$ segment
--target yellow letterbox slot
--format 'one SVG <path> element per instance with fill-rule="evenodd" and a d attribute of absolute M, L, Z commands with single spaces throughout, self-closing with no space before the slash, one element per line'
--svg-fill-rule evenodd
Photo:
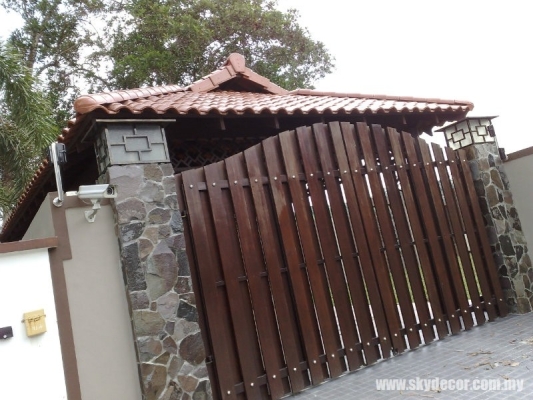
<path fill-rule="evenodd" d="M 28 337 L 34 336 L 46 332 L 46 325 L 45 320 L 46 316 L 43 309 L 25 313 L 24 312 L 24 317 L 23 321 L 25 324 L 26 332 Z"/>

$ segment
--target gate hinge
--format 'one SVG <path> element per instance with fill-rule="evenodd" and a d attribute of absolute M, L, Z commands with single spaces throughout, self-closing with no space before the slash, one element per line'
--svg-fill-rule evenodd
<path fill-rule="evenodd" d="M 188 214 L 187 210 L 182 210 L 180 214 L 181 214 L 181 217 L 182 219 L 187 218 Z"/>

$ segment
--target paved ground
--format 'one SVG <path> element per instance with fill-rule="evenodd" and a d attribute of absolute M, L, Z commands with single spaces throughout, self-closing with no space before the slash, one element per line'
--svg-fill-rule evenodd
<path fill-rule="evenodd" d="M 327 400 L 362 399 L 478 399 L 520 399 L 533 398 L 533 313 L 522 315 L 512 315 L 445 339 L 419 348 L 340 377 L 294 396 L 294 400 L 322 399 Z M 396 387 L 392 390 L 378 390 L 376 379 L 400 379 L 395 383 L 388 384 L 403 384 L 401 380 L 405 379 L 406 385 L 414 385 L 403 390 Z M 436 379 L 443 380 L 451 380 L 455 385 L 467 384 L 470 390 L 436 390 Z M 489 390 L 482 385 L 499 385 L 519 384 L 523 381 L 523 390 Z M 421 388 L 424 383 L 434 384 L 426 391 Z"/>

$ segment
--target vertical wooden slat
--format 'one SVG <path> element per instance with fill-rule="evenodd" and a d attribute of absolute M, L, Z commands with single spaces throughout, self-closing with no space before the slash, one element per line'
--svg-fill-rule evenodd
<path fill-rule="evenodd" d="M 327 277 L 323 267 L 319 265 L 320 257 L 320 251 L 312 214 L 304 185 L 300 180 L 300 175 L 303 171 L 300 164 L 295 131 L 286 131 L 279 135 L 282 152 L 294 208 L 300 238 L 306 265 L 325 350 L 331 377 L 336 377 L 343 373 L 344 368 L 337 354 L 341 346 L 330 293 L 327 283 Z"/>
<path fill-rule="evenodd" d="M 481 250 L 485 261 L 485 275 L 490 282 L 496 299 L 500 316 L 506 316 L 508 313 L 507 303 L 505 302 L 497 271 L 497 268 L 492 257 L 492 253 L 486 232 L 484 222 L 476 192 L 473 186 L 475 186 L 470 184 L 467 188 L 470 199 L 471 207 L 473 211 L 474 218 L 477 228 Z M 466 155 L 464 150 L 459 150 L 458 155 L 461 165 L 461 169 L 466 182 L 473 182 L 473 179 L 469 165 L 466 159 Z"/>
<path fill-rule="evenodd" d="M 196 301 L 196 306 L 199 319 L 199 324 L 206 354 L 206 365 L 212 387 L 213 398 L 216 400 L 220 398 L 220 383 L 216 372 L 214 363 L 212 361 L 213 355 L 212 342 L 206 311 L 205 302 L 205 298 L 199 274 L 199 268 L 196 256 L 194 251 L 195 247 L 191 232 L 191 222 L 187 203 L 184 196 L 184 189 L 183 178 L 181 174 L 175 175 L 176 187 L 176 191 L 179 208 L 183 216 L 183 222 L 186 227 L 184 230 L 184 235 L 189 266 L 191 273 L 191 278 Z"/>
<path fill-rule="evenodd" d="M 360 268 L 356 261 L 357 257 L 357 251 L 350 226 L 342 193 L 341 183 L 335 175 L 335 155 L 331 141 L 327 139 L 330 134 L 327 130 L 327 126 L 323 124 L 314 124 L 313 130 L 322 169 L 332 215 L 335 226 L 335 236 L 339 244 L 342 263 L 346 281 L 351 299 L 351 305 L 354 311 L 362 340 L 357 337 L 357 331 L 352 343 L 343 338 L 347 354 L 354 353 L 354 344 L 372 341 L 373 336 L 372 320 L 361 273 Z M 379 353 L 370 349 L 367 353 L 368 363 L 373 363 L 379 357 Z M 361 353 L 353 366 L 350 361 L 350 368 L 354 369 L 364 362 Z M 338 171 L 340 179 L 344 178 L 350 180 L 347 165 L 343 172 Z M 347 164 L 345 152 L 342 148 L 341 153 L 344 164 Z"/>
<path fill-rule="evenodd" d="M 218 243 L 219 254 L 223 270 L 225 286 L 228 293 L 228 299 L 237 347 L 237 353 L 239 358 L 245 393 L 248 398 L 262 398 L 259 386 L 256 382 L 257 377 L 263 374 L 263 369 L 261 365 L 261 357 L 257 342 L 253 315 L 250 302 L 249 291 L 245 280 L 239 279 L 245 276 L 234 217 L 234 211 L 231 202 L 229 190 L 225 189 L 225 194 L 221 187 L 225 178 L 224 165 L 222 161 L 205 167 L 206 183 L 212 210 L 214 226 Z"/>
<path fill-rule="evenodd" d="M 411 348 L 419 347 L 420 342 L 420 337 L 415 329 L 416 321 L 404 271 L 402 262 L 399 253 L 396 248 L 397 241 L 394 224 L 388 208 L 386 196 L 387 189 L 383 186 L 376 162 L 370 134 L 367 126 L 366 128 L 359 131 L 359 135 L 365 159 L 367 173 L 373 196 L 378 222 L 381 228 L 381 233 L 384 243 L 390 272 L 396 294 L 397 300 L 400 307 L 405 329 L 409 342 Z M 377 133 L 383 135 L 382 131 L 378 133 L 377 126 L 373 126 L 374 132 L 374 140 Z M 380 147 L 379 143 L 376 147 Z"/>
<path fill-rule="evenodd" d="M 418 192 L 414 180 L 421 181 L 420 168 L 421 164 L 417 162 L 409 165 L 408 154 L 402 149 L 401 134 L 389 128 L 388 134 L 392 150 L 395 160 L 396 170 L 399 177 L 403 193 L 404 201 L 407 211 L 410 225 L 413 235 L 420 265 L 429 302 L 433 305 L 432 309 L 435 317 L 435 310 L 438 311 L 439 318 L 434 318 L 436 322 L 440 318 L 440 323 L 435 324 L 437 329 L 437 333 L 440 338 L 444 337 L 449 333 L 442 317 L 442 306 L 432 266 L 432 262 L 428 250 L 424 234 L 423 215 L 415 199 L 420 197 L 420 193 Z M 431 327 L 430 323 L 421 321 L 422 328 L 425 340 L 429 340 L 433 334 L 432 329 L 430 334 L 423 331 Z M 406 137 L 411 137 L 407 133 Z"/>
<path fill-rule="evenodd" d="M 473 180 L 470 170 L 464 151 L 461 150 L 457 152 L 456 158 L 458 163 L 453 164 L 461 167 L 461 172 L 464 177 L 462 186 L 457 185 L 456 191 L 458 198 L 461 196 L 460 202 L 464 203 L 465 211 L 464 216 L 471 222 L 464 222 L 468 229 L 468 237 L 474 243 L 471 247 L 474 263 L 476 270 L 480 271 L 479 276 L 481 276 L 480 283 L 482 290 L 484 296 L 488 289 L 483 290 L 486 283 L 482 281 L 488 277 L 491 281 L 499 311 L 501 316 L 507 315 L 508 311 L 497 275 L 497 271 L 493 261 L 489 243 L 487 238 L 483 218 L 479 206 L 478 198 L 473 184 Z M 489 316 L 489 320 L 493 320 L 496 316 L 493 302 L 491 296 L 488 298 L 484 298 L 485 307 Z M 452 174 L 459 176 L 459 168 L 452 168 Z M 451 149 L 446 149 L 447 154 L 449 158 L 452 153 Z M 465 212 L 470 209 L 472 214 Z M 470 208 L 466 205 L 471 204 Z"/>
<path fill-rule="evenodd" d="M 323 353 L 319 329 L 315 317 L 313 300 L 310 293 L 306 271 L 301 267 L 303 260 L 295 219 L 292 208 L 292 202 L 287 186 L 282 183 L 282 178 L 287 176 L 282 164 L 279 136 L 267 139 L 263 143 L 264 153 L 271 184 L 273 198 L 282 237 L 282 241 L 291 283 L 296 301 L 296 306 L 303 336 L 303 340 L 312 381 L 314 385 L 321 383 L 327 376 L 327 371 L 320 361 L 320 355 Z M 286 366 L 294 371 L 298 371 L 299 365 L 290 365 Z"/>
<path fill-rule="evenodd" d="M 415 252 L 413 239 L 411 233 L 415 236 L 416 229 L 419 240 L 423 240 L 420 234 L 420 226 L 409 179 L 406 170 L 408 166 L 405 162 L 399 139 L 399 133 L 395 130 L 388 128 L 387 133 L 394 159 L 394 164 L 403 195 L 403 200 L 392 172 L 392 166 L 388 159 L 384 140 L 381 134 L 376 137 L 377 142 L 382 142 L 380 157 L 382 172 L 385 167 L 384 174 L 388 189 L 389 197 L 397 224 L 398 235 L 412 293 L 424 340 L 426 344 L 434 340 L 434 333 L 429 323 L 430 317 L 427 300 L 425 295 L 417 258 Z"/>
<path fill-rule="evenodd" d="M 243 182 L 247 177 L 245 170 L 243 153 L 239 153 L 225 160 L 229 187 L 234 208 L 242 254 L 247 277 L 260 346 L 272 398 L 279 399 L 285 394 L 281 379 L 274 377 L 284 365 L 281 343 L 278 336 L 277 324 L 272 303 L 270 290 L 267 278 L 260 275 L 265 271 L 264 261 L 251 195 L 251 187 L 243 188 Z M 261 177 L 249 180 L 249 185 L 254 187 L 263 185 Z M 257 382 L 251 382 L 250 385 L 257 384 Z"/>
<path fill-rule="evenodd" d="M 375 274 L 363 219 L 360 209 L 359 201 L 347 155 L 340 124 L 335 122 L 329 125 L 338 165 L 342 172 L 342 181 L 352 228 L 356 243 L 359 263 L 353 264 L 343 259 L 346 264 L 346 272 L 349 283 L 364 351 L 366 362 L 370 365 L 380 358 L 379 351 L 372 343 L 373 335 L 373 326 L 372 317 L 374 318 L 377 329 L 376 336 L 380 339 L 384 358 L 390 358 L 391 340 Z M 342 125 L 347 135 L 351 135 L 352 125 Z M 316 133 L 317 140 L 325 141 L 324 134 Z M 349 230 L 350 227 L 336 221 L 340 228 Z M 347 246 L 346 241 L 342 239 L 341 246 Z M 330 161 L 326 159 L 322 162 L 328 166 Z M 342 252 L 346 254 L 350 252 L 350 247 Z M 333 218 L 343 218 L 335 213 Z M 341 230 L 339 237 L 346 236 Z M 368 302 L 365 294 L 368 290 Z M 333 199 L 338 195 L 333 192 Z M 373 307 L 370 315 L 369 306 Z M 360 191 L 359 196 L 366 195 Z M 328 157 L 321 153 L 322 158 Z M 378 264 L 380 255 L 378 255 Z"/>
<path fill-rule="evenodd" d="M 262 183 L 251 185 L 252 194 L 265 261 L 280 332 L 283 350 L 288 366 L 297 365 L 301 362 L 301 344 L 294 314 L 289 306 L 291 301 L 290 293 L 286 291 L 281 270 L 285 265 L 280 244 L 282 239 L 278 236 L 273 207 L 271 203 L 269 188 Z M 266 166 L 262 166 L 264 162 L 262 147 L 258 145 L 249 149 L 244 152 L 248 174 L 250 181 L 258 180 L 267 175 Z M 292 393 L 297 393 L 304 389 L 306 385 L 302 376 L 302 371 L 295 371 L 291 368 L 287 368 L 291 386 Z M 279 379 L 279 372 L 277 373 L 269 373 L 268 379 Z"/>
<path fill-rule="evenodd" d="M 428 192 L 421 170 L 425 171 L 426 167 L 432 168 L 431 164 L 425 165 L 418 157 L 415 146 L 415 140 L 410 134 L 403 132 L 402 139 L 407 153 L 409 164 L 421 165 L 421 169 L 414 167 L 410 170 L 413 178 L 414 188 L 416 193 L 426 230 L 432 263 L 435 269 L 438 282 L 438 285 L 441 289 L 440 293 L 441 301 L 444 305 L 450 324 L 450 329 L 452 333 L 458 333 L 461 329 L 460 323 L 458 318 L 450 318 L 450 315 L 455 314 L 455 306 L 452 297 L 448 294 L 452 292 L 452 287 L 444 263 L 445 257 L 439 242 L 437 229 L 435 223 L 435 218 L 432 211 L 433 205 Z M 438 308 L 436 303 L 431 302 L 432 308 L 439 335 L 444 331 L 445 317 L 442 309 Z"/>
<path fill-rule="evenodd" d="M 452 225 L 453 235 L 461 262 L 461 266 L 463 271 L 470 296 L 470 299 L 476 318 L 477 325 L 481 325 L 485 323 L 485 315 L 480 300 L 480 294 L 478 288 L 470 254 L 465 239 L 465 235 L 460 221 L 461 211 L 468 212 L 468 205 L 464 204 L 457 206 L 456 199 L 447 169 L 446 165 L 453 165 L 456 161 L 455 157 L 448 159 L 448 163 L 446 163 L 441 147 L 434 143 L 432 147 L 439 172 L 440 180 L 446 200 L 446 204 L 448 209 L 448 214 Z M 455 181 L 455 186 L 460 185 L 461 181 Z"/>
<path fill-rule="evenodd" d="M 445 210 L 441 191 L 439 186 L 440 179 L 437 178 L 435 168 L 425 168 L 429 182 L 429 186 L 435 206 L 438 224 L 447 257 L 449 271 L 453 282 L 454 290 L 458 302 L 456 311 L 451 316 L 452 319 L 461 315 L 465 329 L 470 329 L 473 325 L 472 315 L 469 311 L 469 304 L 465 288 L 463 284 L 461 270 L 459 266 L 454 245 L 452 241 L 448 219 L 444 211 Z M 418 143 L 424 163 L 433 163 L 429 147 L 426 142 L 419 138 Z"/>
<path fill-rule="evenodd" d="M 190 220 L 191 235 L 195 243 L 201 243 L 202 251 L 195 251 L 198 262 L 198 268 L 206 305 L 206 312 L 210 328 L 217 332 L 212 337 L 214 360 L 221 390 L 221 397 L 225 399 L 236 399 L 235 386 L 240 380 L 240 373 L 235 355 L 236 350 L 233 342 L 231 323 L 228 319 L 229 311 L 227 307 L 227 301 L 226 294 L 223 288 L 217 287 L 217 278 L 216 273 L 220 268 L 220 262 L 217 256 L 216 241 L 214 237 L 213 226 L 209 210 L 202 207 L 206 196 L 202 200 L 198 187 L 198 183 L 204 181 L 203 169 L 198 169 L 185 172 L 182 175 L 186 202 Z"/>
<path fill-rule="evenodd" d="M 470 209 L 468 194 L 468 190 L 464 189 L 466 181 L 459 168 L 461 161 L 456 158 L 458 154 L 451 151 L 446 151 L 450 160 L 456 160 L 456 163 L 450 163 L 450 170 L 455 183 L 455 192 L 461 207 L 462 215 L 468 240 L 470 247 L 475 270 L 481 272 L 477 274 L 480 287 L 484 302 L 484 308 L 487 312 L 489 321 L 496 317 L 494 304 L 489 305 L 492 299 L 492 293 L 487 289 L 488 285 L 484 273 L 484 260 L 482 254 L 481 244 L 476 233 L 476 228 L 475 220 Z M 483 312 L 480 324 L 484 323 L 485 316 Z M 473 206 L 474 208 L 478 205 L 474 202 Z"/>
<path fill-rule="evenodd" d="M 389 276 L 389 272 L 383 252 L 381 252 L 381 240 L 377 223 L 374 213 L 371 199 L 362 170 L 362 168 L 357 149 L 358 145 L 354 136 L 362 131 L 369 129 L 365 123 L 357 123 L 357 134 L 352 125 L 345 123 L 341 123 L 341 128 L 346 151 L 350 165 L 350 169 L 355 186 L 355 190 L 359 199 L 360 208 L 363 219 L 363 224 L 367 237 L 371 253 L 374 268 L 379 286 L 379 290 L 386 316 L 386 320 L 389 327 L 389 335 L 392 340 L 394 350 L 401 353 L 407 348 L 401 330 L 402 328 L 397 306 Z M 388 345 L 387 340 L 380 344 L 386 349 Z M 389 356 L 385 350 L 382 354 L 385 358 Z"/>
<path fill-rule="evenodd" d="M 323 181 L 327 181 L 331 184 L 331 179 L 335 179 L 333 170 L 321 170 L 319 163 L 313 135 L 310 127 L 296 129 L 298 142 L 306 176 L 310 200 L 312 204 L 318 237 L 330 288 L 335 307 L 335 313 L 341 332 L 343 343 L 348 343 L 352 346 L 358 343 L 357 333 L 345 277 L 336 241 L 336 236 L 331 219 L 330 210 L 333 205 L 326 198 L 326 193 L 323 187 Z M 355 369 L 361 365 L 362 359 L 358 359 L 355 352 L 346 351 L 346 356 L 351 369 Z M 328 358 L 339 358 L 339 352 L 328 354 Z M 325 149 L 318 149 L 318 151 L 325 151 Z M 324 176 L 322 180 L 319 175 Z"/>
<path fill-rule="evenodd" d="M 433 305 L 432 309 L 434 320 L 440 319 L 441 323 L 436 323 L 437 333 L 440 338 L 445 337 L 448 333 L 442 313 L 442 306 L 430 257 L 424 234 L 423 214 L 415 199 L 420 198 L 422 194 L 418 192 L 415 180 L 420 184 L 422 183 L 420 171 L 421 163 L 414 160 L 409 160 L 407 152 L 402 147 L 401 134 L 389 128 L 388 133 L 393 153 L 398 174 L 403 192 L 405 205 L 408 213 L 409 221 L 413 235 L 427 294 L 429 303 Z M 406 133 L 406 140 L 412 140 L 412 137 Z M 427 328 L 426 323 L 421 322 L 423 330 Z"/>

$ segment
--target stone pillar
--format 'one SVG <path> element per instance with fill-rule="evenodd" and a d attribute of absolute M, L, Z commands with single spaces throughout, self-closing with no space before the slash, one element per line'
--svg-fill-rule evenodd
<path fill-rule="evenodd" d="M 523 233 L 518 213 L 514 205 L 509 181 L 505 172 L 492 126 L 490 121 L 492 117 L 486 118 L 469 118 L 446 127 L 440 130 L 445 132 L 449 146 L 455 149 L 464 148 L 469 163 L 485 224 L 490 243 L 509 311 L 515 313 L 526 313 L 532 311 L 533 301 L 533 270 L 525 237 Z"/>
<path fill-rule="evenodd" d="M 112 165 L 107 168 L 107 182 L 117 186 L 118 196 L 114 202 L 122 265 L 131 313 L 134 338 L 138 357 L 140 378 L 146 400 L 211 399 L 209 378 L 205 364 L 205 352 L 198 322 L 198 318 L 183 234 L 183 225 L 178 208 L 173 168 L 169 163 L 151 164 Z"/>
<path fill-rule="evenodd" d="M 133 332 L 139 367 L 139 374 L 145 400 L 197 400 L 211 398 L 211 388 L 205 363 L 205 351 L 199 326 L 197 309 L 185 247 L 182 219 L 178 208 L 173 168 L 170 162 L 164 127 L 172 120 L 131 120 L 108 119 L 95 121 L 93 137 L 100 176 L 99 180 L 117 186 L 117 198 L 113 201 L 126 291 L 130 308 Z"/>

